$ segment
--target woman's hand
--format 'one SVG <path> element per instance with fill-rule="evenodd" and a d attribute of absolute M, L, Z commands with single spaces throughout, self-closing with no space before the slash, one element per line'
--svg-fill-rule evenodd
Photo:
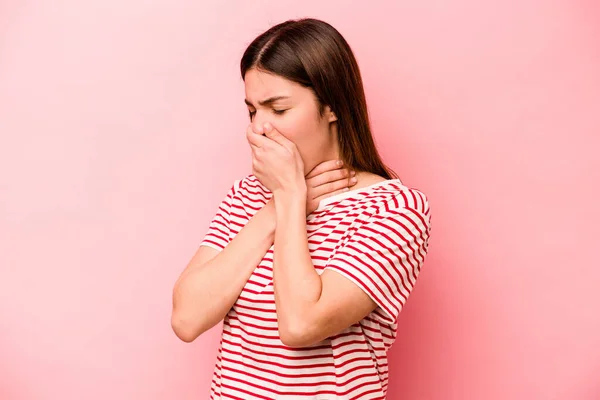
<path fill-rule="evenodd" d="M 307 216 L 317 209 L 320 201 L 325 198 L 347 191 L 352 186 L 356 184 L 356 180 L 352 181 L 352 179 L 355 175 L 355 171 L 343 166 L 337 164 L 338 160 L 328 160 L 319 164 L 306 175 L 307 198 L 306 200 Z"/>
<path fill-rule="evenodd" d="M 304 172 L 304 164 L 301 156 L 295 144 L 286 138 L 269 123 L 264 124 L 264 136 L 253 131 L 252 124 L 249 125 L 246 132 L 247 139 L 252 149 L 252 172 L 263 185 L 271 191 L 274 195 L 279 192 L 287 192 L 293 195 L 306 192 Z"/>

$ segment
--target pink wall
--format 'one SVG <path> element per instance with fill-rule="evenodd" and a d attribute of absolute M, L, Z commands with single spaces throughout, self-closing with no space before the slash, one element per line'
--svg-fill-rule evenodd
<path fill-rule="evenodd" d="M 207 399 L 220 325 L 191 344 L 180 343 L 170 329 L 171 286 L 194 252 L 217 205 L 232 181 L 250 172 L 250 152 L 244 133 L 247 120 L 238 65 L 244 47 L 265 28 L 289 18 L 311 15 L 333 23 L 351 43 L 362 68 L 376 139 L 385 158 L 407 183 L 428 193 L 434 215 L 429 257 L 413 295 L 402 315 L 399 338 L 391 352 L 391 399 L 422 399 L 600 399 L 600 214 L 597 202 L 600 177 L 600 7 L 592 1 L 475 1 L 373 2 L 305 1 L 300 9 L 295 2 L 249 2 L 187 1 L 3 1 L 0 8 L 0 399 L 178 400 Z"/>

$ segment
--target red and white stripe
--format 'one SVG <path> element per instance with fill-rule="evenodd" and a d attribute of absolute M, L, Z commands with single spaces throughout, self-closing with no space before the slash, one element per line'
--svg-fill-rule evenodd
<path fill-rule="evenodd" d="M 358 323 L 311 347 L 295 348 L 284 345 L 279 339 L 273 287 L 272 273 L 274 245 L 270 248 L 254 271 L 231 310 L 225 317 L 211 388 L 210 399 L 385 399 L 388 385 L 388 371 L 387 352 L 396 338 L 397 318 L 414 286 L 426 256 L 431 228 L 430 208 L 426 197 L 420 190 L 404 186 L 398 179 L 391 179 L 363 188 L 336 195 L 322 201 L 318 209 L 307 217 L 308 246 L 316 271 L 320 274 L 328 268 L 348 278 L 366 292 L 379 305 L 374 311 Z M 200 245 L 204 245 L 221 250 L 234 238 L 250 219 L 273 195 L 253 174 L 234 183 L 220 204 Z"/>

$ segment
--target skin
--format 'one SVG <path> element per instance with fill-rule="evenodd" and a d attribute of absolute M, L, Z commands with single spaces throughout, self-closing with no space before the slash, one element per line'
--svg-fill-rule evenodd
<path fill-rule="evenodd" d="M 273 129 L 275 135 L 278 133 L 290 142 L 294 144 L 302 161 L 301 170 L 291 171 L 297 165 L 278 164 L 277 171 L 283 168 L 291 168 L 282 172 L 287 173 L 289 178 L 293 175 L 300 181 L 300 174 L 305 177 L 319 165 L 330 160 L 339 160 L 338 131 L 337 118 L 329 106 L 325 106 L 324 117 L 319 117 L 316 97 L 311 90 L 277 75 L 260 71 L 252 67 L 245 75 L 245 99 L 251 119 L 247 132 L 247 137 L 254 133 L 261 136 L 268 133 L 269 129 Z M 386 179 L 371 173 L 358 171 L 356 175 L 356 182 L 350 184 L 354 190 Z M 286 97 L 264 105 L 258 102 L 280 96 Z M 250 144 L 260 147 L 265 145 L 265 141 L 253 143 L 248 139 Z M 338 174 L 337 179 L 344 177 Z M 273 161 L 283 161 L 281 158 Z M 322 177 L 320 183 L 326 179 Z M 280 139 L 281 145 L 285 142 Z"/>
<path fill-rule="evenodd" d="M 327 169 L 327 161 L 339 158 L 336 116 L 327 105 L 323 118 L 319 117 L 316 100 L 312 91 L 282 77 L 250 69 L 245 76 L 246 103 L 251 114 L 251 122 L 247 129 L 246 135 L 252 151 L 253 174 L 273 193 L 273 197 L 264 208 L 275 219 L 273 277 L 279 334 L 283 344 L 294 347 L 310 346 L 338 333 L 364 318 L 376 308 L 376 303 L 361 289 L 348 279 L 333 271 L 327 270 L 320 275 L 316 272 L 309 252 L 306 231 L 306 216 L 310 211 L 308 205 L 314 194 L 314 183 L 319 176 L 325 182 L 325 174 L 310 173 L 321 168 Z M 379 176 L 367 173 L 357 173 L 358 181 L 353 190 L 385 179 Z M 273 96 L 288 96 L 272 103 L 262 105 L 258 103 Z"/>
<path fill-rule="evenodd" d="M 315 96 L 310 90 L 279 76 L 250 69 L 245 76 L 245 89 L 246 101 L 252 104 L 247 106 L 251 116 L 251 126 L 254 132 L 261 135 L 265 132 L 264 123 L 268 122 L 287 139 L 296 144 L 304 164 L 304 177 L 317 165 L 326 160 L 337 159 L 339 155 L 337 140 L 337 118 L 327 105 L 324 118 L 319 118 Z M 258 102 L 274 96 L 289 96 L 289 98 L 278 100 L 271 104 L 260 105 Z M 281 115 L 274 111 L 284 111 Z"/>
<path fill-rule="evenodd" d="M 275 241 L 277 249 L 274 253 L 274 287 L 280 337 L 284 344 L 300 347 L 310 345 L 333 335 L 363 318 L 375 308 L 375 303 L 351 281 L 332 271 L 324 271 L 320 277 L 316 272 L 308 250 L 306 230 L 306 216 L 316 209 L 320 200 L 349 188 L 356 189 L 383 179 L 375 174 L 357 173 L 358 183 L 348 181 L 352 175 L 347 167 L 338 165 L 337 120 L 333 112 L 327 107 L 323 118 L 318 115 L 316 99 L 310 90 L 280 77 L 251 70 L 246 75 L 246 101 L 253 116 L 246 133 L 252 151 L 253 173 L 274 195 L 229 244 L 220 252 L 208 246 L 201 246 L 180 276 L 173 289 L 173 309 L 171 325 L 177 336 L 188 343 L 220 321 L 233 305 L 257 264 Z M 262 100 L 279 95 L 290 96 L 270 104 L 259 104 Z M 276 110 L 286 110 L 281 115 Z"/>

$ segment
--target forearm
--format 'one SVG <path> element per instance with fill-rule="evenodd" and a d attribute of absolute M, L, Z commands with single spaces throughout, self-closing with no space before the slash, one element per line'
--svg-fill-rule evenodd
<path fill-rule="evenodd" d="M 192 268 L 177 281 L 173 293 L 173 313 L 182 334 L 186 341 L 191 341 L 223 319 L 237 299 L 252 273 L 274 242 L 275 224 L 275 211 L 272 199 L 262 209 L 258 211 L 224 249 L 212 259 L 202 265 Z"/>
<path fill-rule="evenodd" d="M 294 195 L 283 194 L 279 197 L 275 196 L 276 223 L 274 261 L 273 270 L 275 298 L 280 336 L 284 342 L 292 343 L 306 331 L 306 326 L 309 322 L 310 311 L 316 304 L 320 297 L 322 286 L 320 277 L 314 268 L 308 247 L 306 228 L 306 198 L 301 192 Z"/>

